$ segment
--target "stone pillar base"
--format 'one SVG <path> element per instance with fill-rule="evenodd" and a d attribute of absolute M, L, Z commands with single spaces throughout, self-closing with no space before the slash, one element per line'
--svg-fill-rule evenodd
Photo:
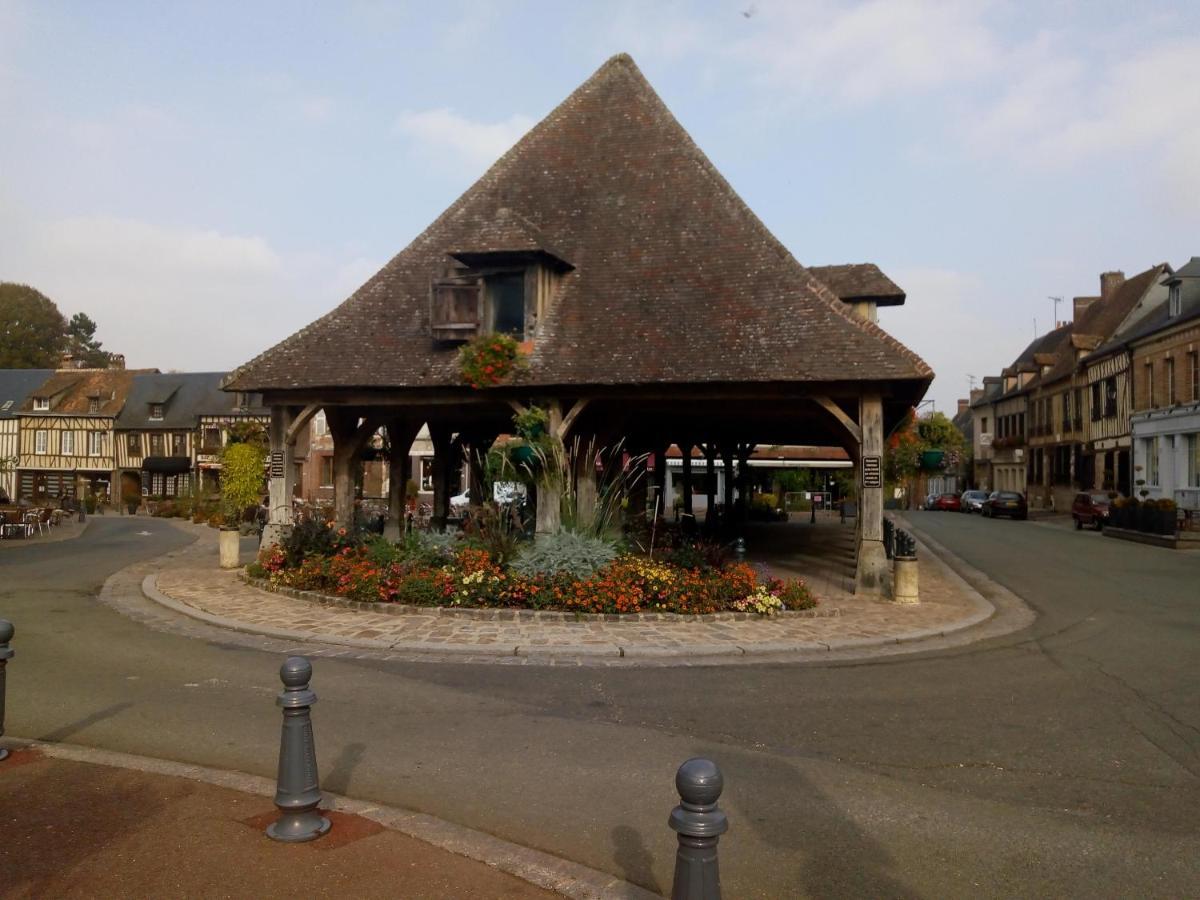
<path fill-rule="evenodd" d="M 918 562 L 917 558 L 896 558 L 894 562 L 893 575 L 893 598 L 897 603 L 908 604 L 919 603 Z"/>
<path fill-rule="evenodd" d="M 279 523 L 268 523 L 264 528 L 260 541 L 260 549 L 264 549 L 279 545 L 286 539 L 291 529 L 290 525 Z"/>
<path fill-rule="evenodd" d="M 882 541 L 865 539 L 859 543 L 855 585 L 855 594 L 867 596 L 888 596 L 888 587 L 889 565 Z"/>
<path fill-rule="evenodd" d="M 394 543 L 400 540 L 403 534 L 403 529 L 401 523 L 389 520 L 385 524 L 383 533 L 383 537 L 387 540 Z"/>

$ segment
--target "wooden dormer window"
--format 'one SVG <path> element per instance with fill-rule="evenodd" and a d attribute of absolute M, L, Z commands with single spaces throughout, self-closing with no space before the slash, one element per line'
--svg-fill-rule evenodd
<path fill-rule="evenodd" d="M 33 401 L 33 407 L 34 411 L 48 411 L 50 408 L 50 402 L 48 397 L 35 397 Z"/>
<path fill-rule="evenodd" d="M 89 406 L 88 411 L 92 414 L 96 414 L 100 412 L 101 404 L 99 397 L 91 397 L 89 400 Z"/>
<path fill-rule="evenodd" d="M 149 420 L 162 420 L 164 417 L 164 404 L 160 403 L 150 403 Z"/>
<path fill-rule="evenodd" d="M 484 305 L 485 318 L 488 333 L 508 334 L 519 340 L 525 340 L 526 306 L 525 271 L 498 273 L 485 278 Z"/>
<path fill-rule="evenodd" d="M 462 341 L 469 340 L 481 332 L 483 279 L 475 275 L 463 275 L 439 279 L 434 282 L 431 294 L 431 329 L 433 339 L 439 341 Z"/>

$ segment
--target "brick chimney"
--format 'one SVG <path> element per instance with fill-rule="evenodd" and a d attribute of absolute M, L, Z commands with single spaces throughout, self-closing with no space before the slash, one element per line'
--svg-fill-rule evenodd
<path fill-rule="evenodd" d="M 970 403 L 970 399 L 960 399 L 957 400 L 957 415 L 961 415 L 969 409 Z"/>
<path fill-rule="evenodd" d="M 984 392 L 984 388 L 975 388 L 970 390 L 970 398 L 969 402 L 973 404 L 983 397 Z"/>
<path fill-rule="evenodd" d="M 1122 271 L 1101 272 L 1100 279 L 1100 286 L 1101 292 L 1100 299 L 1104 300 L 1108 300 L 1125 281 L 1125 277 Z"/>

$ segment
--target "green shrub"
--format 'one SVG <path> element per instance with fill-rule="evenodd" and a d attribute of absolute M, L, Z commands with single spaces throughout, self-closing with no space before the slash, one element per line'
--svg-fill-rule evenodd
<path fill-rule="evenodd" d="M 399 546 L 380 536 L 375 536 L 368 540 L 366 546 L 367 557 L 375 565 L 383 567 L 403 561 L 405 555 Z"/>
<path fill-rule="evenodd" d="M 221 486 L 223 511 L 226 525 L 237 526 L 243 519 L 246 508 L 257 506 L 263 493 L 265 476 L 264 469 L 265 451 L 260 445 L 252 443 L 235 443 L 226 447 L 222 454 Z"/>
<path fill-rule="evenodd" d="M 437 606 L 445 599 L 433 573 L 423 572 L 409 575 L 397 582 L 393 601 L 403 604 L 423 606 Z"/>
<path fill-rule="evenodd" d="M 517 506 L 512 504 L 502 506 L 492 501 L 472 509 L 464 525 L 464 532 L 467 542 L 488 552 L 492 561 L 501 566 L 508 564 L 518 555 L 523 534 L 523 526 Z"/>
<path fill-rule="evenodd" d="M 616 544 L 605 539 L 565 531 L 554 534 L 539 535 L 532 544 L 525 547 L 511 564 L 511 570 L 528 578 L 540 574 L 550 576 L 569 575 L 579 578 L 587 578 L 613 561 L 617 555 Z"/>
<path fill-rule="evenodd" d="M 802 610 L 815 608 L 818 602 L 806 585 L 801 579 L 792 581 L 784 582 L 777 594 L 787 610 Z"/>
<path fill-rule="evenodd" d="M 404 536 L 398 547 L 402 561 L 414 567 L 437 567 L 452 562 L 458 541 L 455 536 L 449 533 L 426 531 L 411 531 Z"/>

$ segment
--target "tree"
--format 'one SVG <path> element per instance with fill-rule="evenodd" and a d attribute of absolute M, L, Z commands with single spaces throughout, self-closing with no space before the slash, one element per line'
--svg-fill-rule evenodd
<path fill-rule="evenodd" d="M 0 368 L 53 368 L 59 365 L 66 342 L 66 321 L 53 301 L 31 286 L 3 281 L 0 285 Z"/>
<path fill-rule="evenodd" d="M 67 348 L 76 362 L 90 368 L 105 368 L 109 362 L 109 353 L 101 348 L 101 343 L 95 339 L 96 323 L 85 313 L 79 312 L 72 317 L 66 328 Z"/>
<path fill-rule="evenodd" d="M 926 449 L 941 449 L 947 451 L 962 449 L 964 442 L 963 434 L 944 413 L 934 412 L 919 420 L 917 426 L 919 436 Z"/>

